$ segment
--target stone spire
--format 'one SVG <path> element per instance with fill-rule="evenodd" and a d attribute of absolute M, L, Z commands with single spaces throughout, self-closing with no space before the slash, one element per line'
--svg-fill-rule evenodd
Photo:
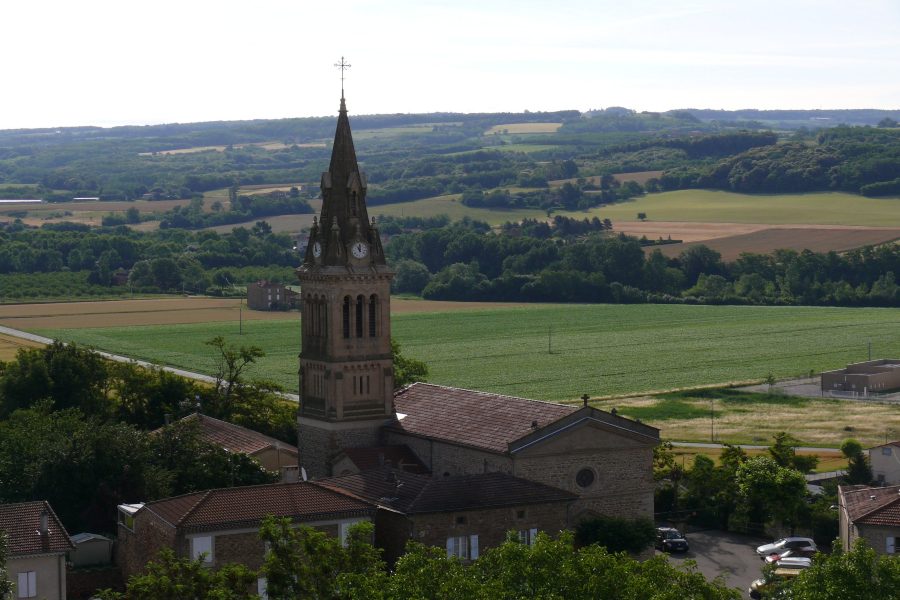
<path fill-rule="evenodd" d="M 317 242 L 322 245 L 322 252 L 319 261 L 308 251 L 305 264 L 315 263 L 324 266 L 342 266 L 348 264 L 350 257 L 346 247 L 356 242 L 366 242 L 369 251 L 364 262 L 376 265 L 386 265 L 380 240 L 369 219 L 365 202 L 367 187 L 365 173 L 359 171 L 345 100 L 342 96 L 329 170 L 323 173 L 321 185 L 323 204 L 318 228 L 311 230 L 310 249 Z M 342 245 L 341 249 L 333 248 L 335 244 Z"/>

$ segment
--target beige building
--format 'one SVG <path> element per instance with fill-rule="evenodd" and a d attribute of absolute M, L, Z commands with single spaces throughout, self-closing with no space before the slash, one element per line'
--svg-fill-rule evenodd
<path fill-rule="evenodd" d="M 295 467 L 298 463 L 298 449 L 294 446 L 252 430 L 201 414 L 196 413 L 183 418 L 181 422 L 194 423 L 198 427 L 200 438 L 207 442 L 218 445 L 232 452 L 240 452 L 258 459 L 263 467 L 270 471 L 281 473 L 284 467 Z M 163 430 L 159 429 L 152 432 L 157 433 Z"/>
<path fill-rule="evenodd" d="M 870 547 L 878 553 L 884 555 L 895 555 L 900 553 L 900 486 L 874 487 L 859 485 L 839 486 L 838 490 L 839 526 L 843 549 L 848 551 L 857 539 L 863 538 Z"/>
<path fill-rule="evenodd" d="M 29 502 L 24 503 L 0 505 L 0 532 L 5 531 L 9 538 L 10 555 L 6 565 L 8 578 L 17 586 L 13 598 L 31 598 L 47 600 L 66 600 L 66 553 L 75 548 L 68 534 L 47 502 Z"/>
<path fill-rule="evenodd" d="M 578 496 L 572 508 L 575 519 L 595 513 L 624 517 L 653 517 L 652 455 L 659 438 L 659 430 L 588 406 L 574 406 L 420 383 L 395 391 L 390 342 L 390 282 L 395 273 L 386 263 L 377 226 L 369 221 L 365 201 L 367 189 L 365 173 L 359 172 L 345 102 L 342 98 L 330 165 L 322 177 L 323 211 L 312 227 L 304 262 L 296 271 L 303 290 L 302 351 L 300 355 L 298 416 L 300 464 L 313 479 L 360 472 L 388 447 L 406 449 L 408 464 L 424 465 L 433 477 L 457 477 L 496 472 L 561 489 Z"/>
<path fill-rule="evenodd" d="M 285 285 L 267 280 L 263 280 L 258 282 L 252 283 L 247 286 L 247 307 L 256 310 L 275 310 L 289 308 L 293 307 L 297 304 L 300 294 L 289 289 Z"/>
<path fill-rule="evenodd" d="M 869 460 L 873 473 L 879 484 L 890 486 L 900 485 L 900 440 L 869 448 L 868 452 Z"/>
<path fill-rule="evenodd" d="M 823 393 L 831 391 L 846 392 L 855 392 L 863 395 L 874 392 L 879 393 L 900 388 L 900 359 L 879 359 L 860 363 L 850 364 L 845 368 L 821 373 L 821 388 Z"/>

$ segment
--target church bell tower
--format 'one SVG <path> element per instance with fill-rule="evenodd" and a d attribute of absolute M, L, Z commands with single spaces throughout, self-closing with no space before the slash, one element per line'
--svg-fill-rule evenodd
<path fill-rule="evenodd" d="M 367 186 L 365 174 L 359 171 L 345 101 L 342 96 L 329 170 L 322 175 L 321 186 L 323 201 L 321 213 L 312 226 L 304 262 L 295 272 L 300 282 L 303 301 L 302 330 L 302 349 L 300 355 L 298 420 L 300 464 L 312 478 L 330 476 L 330 459 L 344 448 L 379 445 L 381 425 L 393 417 L 393 374 L 390 338 L 390 287 L 395 271 L 387 266 L 377 226 L 368 216 L 365 201 Z"/>

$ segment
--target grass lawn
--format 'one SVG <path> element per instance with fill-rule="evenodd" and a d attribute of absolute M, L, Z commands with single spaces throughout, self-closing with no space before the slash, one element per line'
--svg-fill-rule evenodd
<path fill-rule="evenodd" d="M 547 400 L 573 399 L 587 393 L 595 397 L 666 390 L 728 382 L 763 379 L 770 372 L 779 377 L 836 368 L 866 358 L 866 343 L 872 342 L 874 356 L 900 356 L 900 339 L 895 334 L 900 317 L 898 309 L 852 309 L 809 307 L 740 307 L 653 305 L 532 305 L 523 307 L 424 312 L 395 314 L 392 319 L 393 333 L 408 356 L 426 361 L 431 371 L 430 382 Z M 239 337 L 237 323 L 220 323 L 37 331 L 43 335 L 88 344 L 108 351 L 207 373 L 212 372 L 212 352 L 202 343 L 220 333 L 234 343 L 259 345 L 268 353 L 251 374 L 277 381 L 295 392 L 300 338 L 299 319 L 244 322 L 244 335 Z M 672 409 L 683 412 L 673 420 L 703 419 L 694 410 L 707 410 L 686 401 Z M 552 355 L 547 352 L 549 325 L 552 329 Z M 635 413 L 635 417 L 655 419 L 657 415 Z"/>
<path fill-rule="evenodd" d="M 682 190 L 647 195 L 634 200 L 611 206 L 594 208 L 579 214 L 615 220 L 634 220 L 638 212 L 643 212 L 654 221 L 721 222 L 780 224 L 820 224 L 900 227 L 900 198 L 871 198 L 838 192 L 797 194 L 751 195 L 709 190 Z"/>

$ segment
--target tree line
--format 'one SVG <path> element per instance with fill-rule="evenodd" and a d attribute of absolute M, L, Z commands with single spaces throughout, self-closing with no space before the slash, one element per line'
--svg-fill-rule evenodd
<path fill-rule="evenodd" d="M 396 237 L 386 246 L 386 253 L 398 270 L 398 291 L 422 294 L 426 298 L 436 300 L 550 302 L 689 303 L 783 305 L 900 306 L 900 288 L 894 274 L 900 272 L 900 247 L 894 245 L 870 246 L 844 253 L 778 250 L 771 254 L 744 253 L 739 259 L 725 264 L 718 252 L 703 245 L 693 246 L 672 259 L 656 250 L 646 256 L 638 239 L 629 235 L 611 235 L 602 221 L 585 223 L 557 216 L 552 225 L 528 221 L 506 224 L 499 234 L 484 234 L 460 228 L 449 227 Z"/>

